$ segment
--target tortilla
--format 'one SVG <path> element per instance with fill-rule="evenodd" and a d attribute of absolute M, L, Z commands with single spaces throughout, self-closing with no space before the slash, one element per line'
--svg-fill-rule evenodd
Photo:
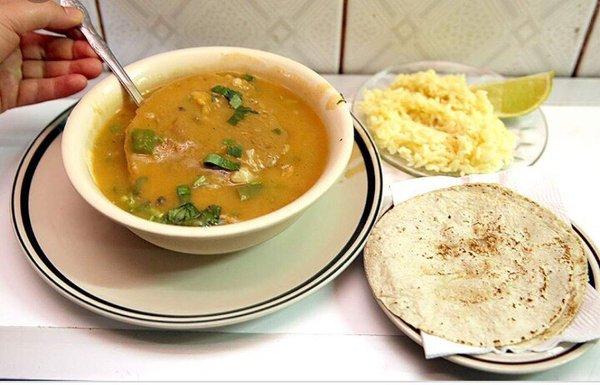
<path fill-rule="evenodd" d="M 497 347 L 522 343 L 542 334 L 544 339 L 559 333 L 570 323 L 580 306 L 587 281 L 587 266 L 583 245 L 572 229 L 551 212 L 525 197 L 496 184 L 467 184 L 426 193 L 401 203 L 384 215 L 373 231 L 365 248 L 365 266 L 368 279 L 375 296 L 392 312 L 416 328 L 451 341 L 476 346 Z"/>
<path fill-rule="evenodd" d="M 587 288 L 588 277 L 587 272 L 587 260 L 582 263 L 575 263 L 574 268 L 574 284 L 571 290 L 571 300 L 564 310 L 551 326 L 542 333 L 536 336 L 531 339 L 508 347 L 510 351 L 518 352 L 530 349 L 538 345 L 547 340 L 559 335 L 565 329 L 570 325 L 583 301 Z"/>

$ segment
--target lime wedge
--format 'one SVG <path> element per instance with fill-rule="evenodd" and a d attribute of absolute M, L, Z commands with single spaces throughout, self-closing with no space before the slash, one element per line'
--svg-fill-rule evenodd
<path fill-rule="evenodd" d="M 486 90 L 488 98 L 494 107 L 495 112 L 498 117 L 514 117 L 524 115 L 538 108 L 548 97 L 551 91 L 554 71 L 546 72 L 528 76 L 509 79 L 497 82 L 473 85 L 471 89 L 478 90 Z"/>

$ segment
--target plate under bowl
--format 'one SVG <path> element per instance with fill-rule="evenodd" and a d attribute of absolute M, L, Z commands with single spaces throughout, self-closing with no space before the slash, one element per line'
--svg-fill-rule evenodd
<path fill-rule="evenodd" d="M 12 212 L 15 231 L 32 266 L 53 288 L 72 301 L 102 315 L 126 322 L 151 327 L 177 329 L 207 328 L 237 323 L 259 317 L 285 307 L 309 295 L 332 280 L 348 266 L 362 249 L 381 205 L 382 180 L 380 162 L 374 145 L 364 131 L 356 129 L 354 150 L 348 167 L 342 178 L 292 225 L 276 237 L 260 245 L 237 252 L 218 256 L 184 254 L 162 249 L 142 240 L 126 229 L 103 216 L 84 201 L 69 182 L 62 165 L 60 135 L 69 111 L 68 109 L 46 128 L 33 142 L 22 159 L 13 185 Z"/>

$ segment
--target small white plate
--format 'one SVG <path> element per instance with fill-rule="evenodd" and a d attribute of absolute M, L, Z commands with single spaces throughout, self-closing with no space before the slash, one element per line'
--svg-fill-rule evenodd
<path fill-rule="evenodd" d="M 468 84 L 477 84 L 495 81 L 503 79 L 501 75 L 490 70 L 473 67 L 457 63 L 441 61 L 420 61 L 422 62 L 407 63 L 393 66 L 383 70 L 374 75 L 363 84 L 354 96 L 352 104 L 352 111 L 362 126 L 368 128 L 366 116 L 360 110 L 357 105 L 363 100 L 365 91 L 372 89 L 381 89 L 389 87 L 398 74 L 407 74 L 434 69 L 439 75 L 460 74 L 465 75 Z M 545 149 L 548 138 L 547 122 L 542 111 L 539 108 L 526 115 L 502 120 L 508 129 L 516 135 L 517 139 L 513 162 L 510 167 L 532 166 L 542 155 Z M 396 154 L 391 154 L 384 148 L 380 148 L 380 154 L 384 160 L 397 168 L 414 176 L 424 176 L 445 175 L 458 176 L 458 173 L 447 173 L 435 172 L 410 166 L 403 158 Z"/>
<path fill-rule="evenodd" d="M 332 280 L 348 266 L 362 249 L 381 207 L 382 193 L 381 165 L 374 145 L 365 130 L 356 129 L 353 155 L 345 175 L 294 224 L 275 238 L 247 250 L 220 256 L 197 256 L 178 253 L 158 248 L 142 240 L 126 229 L 104 217 L 87 204 L 75 191 L 67 179 L 60 154 L 60 136 L 70 109 L 56 118 L 32 143 L 21 161 L 14 182 L 11 207 L 15 231 L 32 266 L 52 287 L 69 299 L 97 313 L 125 322 L 152 327 L 177 329 L 215 327 L 254 319 L 287 306 L 312 293 Z"/>
<path fill-rule="evenodd" d="M 490 353 L 479 355 L 455 355 L 443 358 L 460 365 L 484 371 L 505 374 L 522 374 L 538 372 L 550 369 L 576 359 L 599 341 L 591 341 L 586 343 L 568 343 L 560 344 L 554 348 L 544 352 L 503 353 L 505 354 Z M 600 255 L 597 249 L 590 239 L 574 224 L 573 228 L 582 240 L 588 257 L 588 267 L 589 283 L 597 290 L 600 283 Z M 420 330 L 405 322 L 399 317 L 390 312 L 381 301 L 377 300 L 379 306 L 396 327 L 415 342 L 422 346 Z"/>

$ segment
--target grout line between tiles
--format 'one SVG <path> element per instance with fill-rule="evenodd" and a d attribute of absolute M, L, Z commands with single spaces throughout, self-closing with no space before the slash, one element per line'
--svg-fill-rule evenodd
<path fill-rule="evenodd" d="M 338 73 L 343 75 L 344 71 L 344 65 L 345 43 L 346 38 L 347 18 L 348 0 L 343 0 L 342 13 L 342 18 L 341 29 L 340 40 L 341 42 L 340 47 L 340 51 L 338 67 Z"/>
<path fill-rule="evenodd" d="M 96 11 L 97 11 L 99 23 L 100 25 L 100 29 L 104 40 L 107 41 L 107 37 L 105 29 L 104 22 L 100 5 L 100 0 L 95 0 Z"/>
<path fill-rule="evenodd" d="M 584 57 L 588 46 L 589 40 L 594 29 L 596 20 L 599 12 L 600 12 L 600 0 L 597 0 L 594 10 L 583 40 L 581 48 L 578 55 L 577 60 L 572 72 L 571 77 L 577 77 L 579 72 L 580 65 Z"/>

